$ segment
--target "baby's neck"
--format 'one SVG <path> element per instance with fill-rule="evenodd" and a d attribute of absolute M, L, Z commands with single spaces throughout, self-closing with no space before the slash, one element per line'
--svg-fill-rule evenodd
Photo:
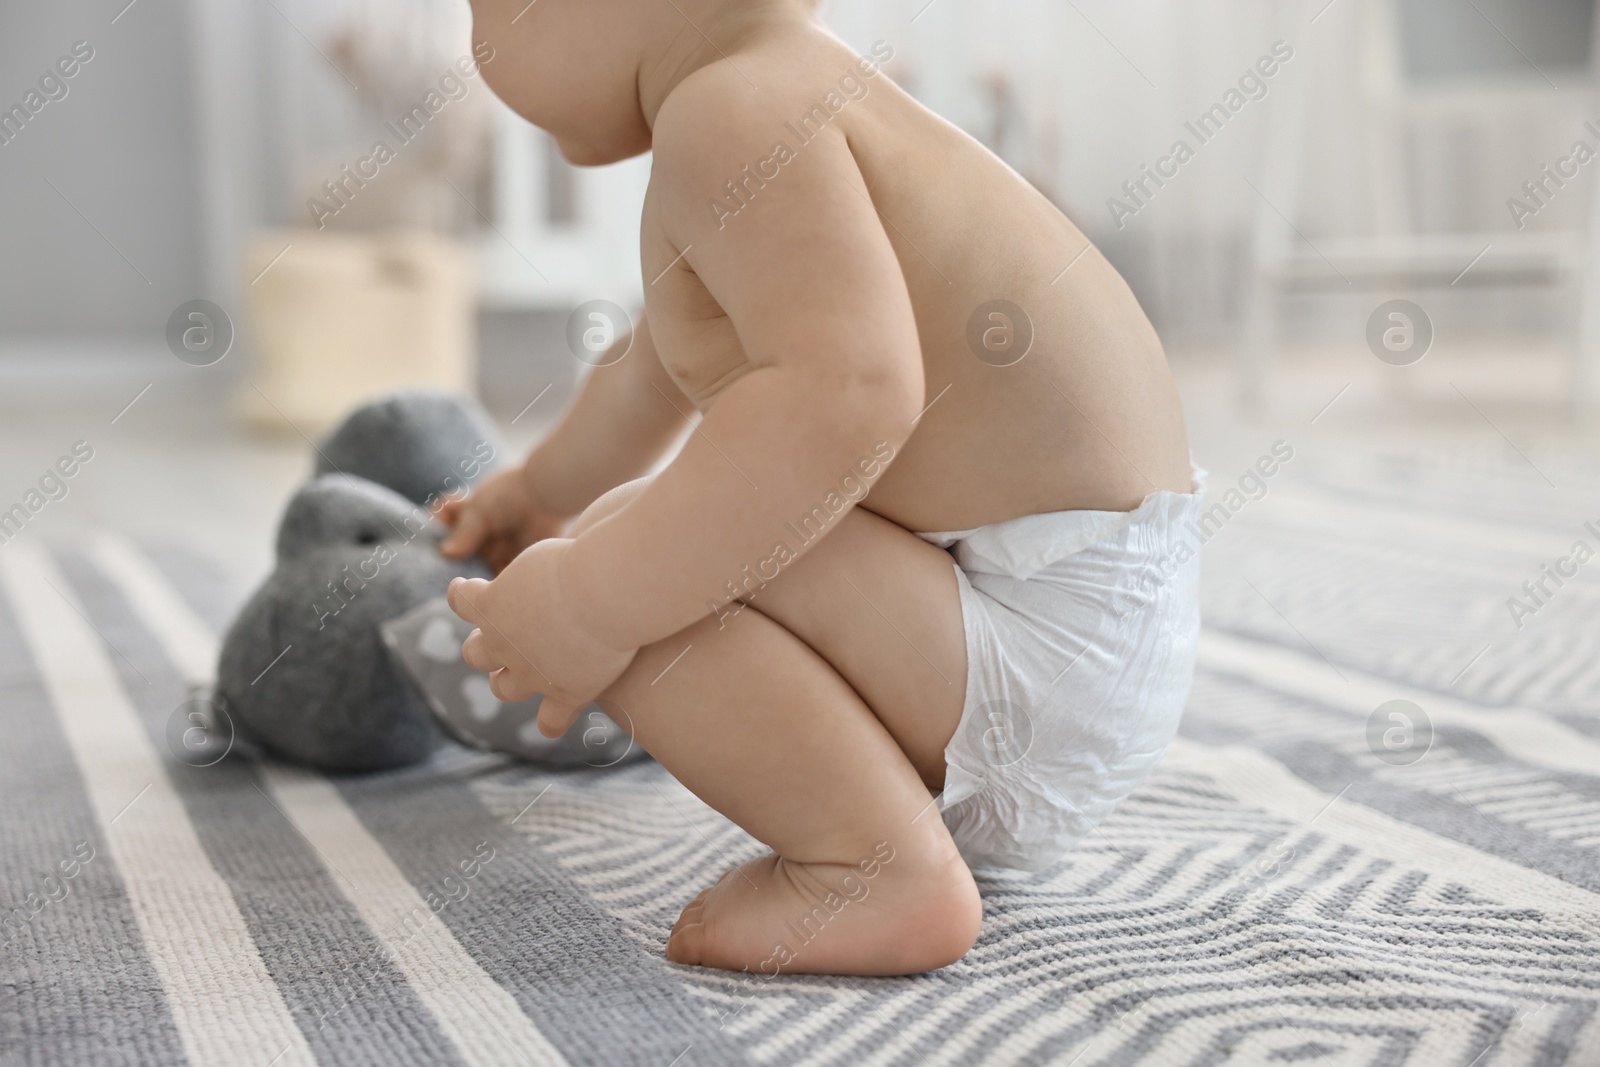
<path fill-rule="evenodd" d="M 674 0 L 672 6 L 678 10 L 669 17 L 682 21 L 682 32 L 658 37 L 660 43 L 648 45 L 639 65 L 638 90 L 641 110 L 648 126 L 653 130 L 659 110 L 676 86 L 700 68 L 720 61 L 760 39 L 809 30 L 818 26 L 815 0 Z"/>

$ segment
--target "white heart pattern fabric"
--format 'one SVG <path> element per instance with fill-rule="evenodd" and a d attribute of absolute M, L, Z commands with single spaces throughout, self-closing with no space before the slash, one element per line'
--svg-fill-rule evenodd
<path fill-rule="evenodd" d="M 474 674 L 463 679 L 460 686 L 461 693 L 467 702 L 469 712 L 475 721 L 485 723 L 496 717 L 505 705 L 493 692 L 488 677 L 481 674 Z"/>
<path fill-rule="evenodd" d="M 455 741 L 473 748 L 507 754 L 523 760 L 556 767 L 609 767 L 644 756 L 626 731 L 598 705 L 589 705 L 563 738 L 546 738 L 537 731 L 537 714 L 541 698 L 507 703 L 494 696 L 488 677 L 470 668 L 460 656 L 460 645 L 474 627 L 450 611 L 443 596 L 378 625 L 384 644 L 405 677 L 424 699 L 441 730 Z"/>
<path fill-rule="evenodd" d="M 419 651 L 430 659 L 443 663 L 452 663 L 461 659 L 461 646 L 463 638 L 458 638 L 454 627 L 444 618 L 432 617 L 422 630 L 417 643 Z"/>

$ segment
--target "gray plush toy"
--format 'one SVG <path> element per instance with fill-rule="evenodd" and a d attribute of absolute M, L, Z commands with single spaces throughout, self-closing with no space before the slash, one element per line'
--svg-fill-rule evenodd
<path fill-rule="evenodd" d="M 423 505 L 436 496 L 457 493 L 497 466 L 498 436 L 485 413 L 477 406 L 445 394 L 412 392 L 374 401 L 352 412 L 316 452 L 315 474 L 341 473 L 370 480 L 390 489 L 414 503 Z"/>
<path fill-rule="evenodd" d="M 439 602 L 454 576 L 489 577 L 481 562 L 448 560 L 436 551 L 446 532 L 430 515 L 429 501 L 462 491 L 491 469 L 499 451 L 494 431 L 481 411 L 446 395 L 415 393 L 375 402 L 354 412 L 318 450 L 317 473 L 290 501 L 276 537 L 276 568 L 231 625 L 220 654 L 216 698 L 240 736 L 277 756 L 328 771 L 367 771 L 405 765 L 425 758 L 446 736 L 553 765 L 609 766 L 639 754 L 626 735 L 594 709 L 564 738 L 552 741 L 521 728 L 536 715 L 537 699 L 507 706 L 481 694 L 487 683 L 458 660 L 462 625 Z M 432 612 L 458 624 L 443 641 L 440 621 L 425 631 L 413 623 Z"/>

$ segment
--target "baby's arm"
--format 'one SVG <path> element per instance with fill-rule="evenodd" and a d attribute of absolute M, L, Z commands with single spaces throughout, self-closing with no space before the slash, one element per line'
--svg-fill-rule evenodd
<path fill-rule="evenodd" d="M 645 474 L 687 428 L 681 410 L 689 410 L 689 403 L 660 363 L 646 320 L 641 316 L 625 358 L 615 363 L 593 369 L 553 432 L 531 451 L 523 467 L 530 491 L 544 508 L 567 517 L 575 516 L 598 497 L 616 486 Z"/>
<path fill-rule="evenodd" d="M 466 498 L 445 502 L 438 517 L 453 530 L 440 549 L 456 559 L 479 553 L 497 572 L 532 542 L 559 535 L 568 522 L 603 493 L 648 471 L 685 430 L 685 420 L 674 406 L 687 407 L 688 402 L 662 367 L 643 318 L 631 336 L 617 342 L 629 346 L 621 360 L 593 369 L 553 431 L 530 452 L 523 464 L 489 477 Z"/>
<path fill-rule="evenodd" d="M 736 72 L 718 64 L 687 79 L 662 110 L 655 129 L 654 211 L 669 239 L 731 321 L 751 370 L 723 390 L 673 463 L 629 506 L 573 541 L 559 565 L 560 587 L 578 625 L 608 647 L 631 650 L 678 632 L 730 598 L 726 584 L 771 555 L 781 540 L 797 555 L 807 547 L 785 528 L 825 501 L 884 441 L 897 448 L 909 434 L 923 395 L 921 354 L 906 280 L 844 136 L 836 127 L 805 144 L 739 215 L 718 227 L 705 203 L 749 162 L 769 157 L 786 111 L 804 112 L 804 95 L 785 102 L 779 87 L 753 93 Z"/>

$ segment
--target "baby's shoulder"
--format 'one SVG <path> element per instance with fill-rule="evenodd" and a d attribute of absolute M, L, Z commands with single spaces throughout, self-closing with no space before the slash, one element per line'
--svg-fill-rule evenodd
<path fill-rule="evenodd" d="M 756 97 L 759 92 L 742 80 L 738 71 L 725 61 L 708 65 L 694 72 L 674 87 L 659 109 L 652 132 L 652 151 L 657 162 L 691 162 L 721 139 L 753 127 L 759 120 L 762 108 Z"/>
<path fill-rule="evenodd" d="M 778 49 L 766 48 L 739 53 L 706 65 L 682 80 L 669 94 L 659 110 L 652 133 L 652 147 L 658 166 L 697 168 L 717 159 L 746 159 L 751 151 L 765 150 L 785 134 L 784 123 L 816 102 L 818 64 L 812 56 L 786 54 Z"/>

